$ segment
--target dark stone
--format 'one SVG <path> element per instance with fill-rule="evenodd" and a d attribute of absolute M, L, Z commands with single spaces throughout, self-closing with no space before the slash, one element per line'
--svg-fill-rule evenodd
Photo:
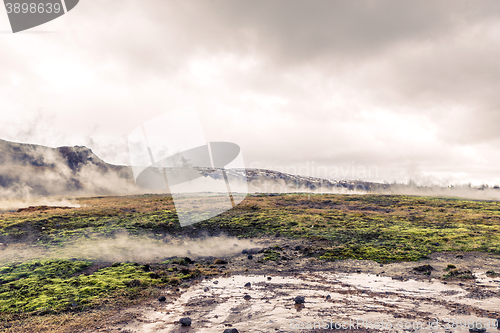
<path fill-rule="evenodd" d="M 228 328 L 230 329 L 226 329 L 222 332 L 225 333 L 239 333 L 239 331 L 235 328 Z"/>
<path fill-rule="evenodd" d="M 298 246 L 295 246 L 294 250 L 296 251 L 300 251 L 301 250 L 301 246 L 300 245 L 296 245 Z"/>
<path fill-rule="evenodd" d="M 216 280 L 212 282 L 214 283 L 212 284 L 218 284 L 219 283 L 218 280 Z"/>
<path fill-rule="evenodd" d="M 185 257 L 183 258 L 186 263 L 188 264 L 192 264 L 195 262 L 188 257 Z"/>
<path fill-rule="evenodd" d="M 295 305 L 296 304 L 301 304 L 305 303 L 305 297 L 303 296 L 298 296 L 294 298 Z"/>
<path fill-rule="evenodd" d="M 247 294 L 245 294 L 243 298 L 246 300 L 250 300 L 251 298 L 251 296 Z"/>
<path fill-rule="evenodd" d="M 187 317 L 183 318 L 182 318 L 178 321 L 180 322 L 182 326 L 191 326 L 192 320 L 191 322 L 191 318 Z"/>
<path fill-rule="evenodd" d="M 162 296 L 158 298 L 158 301 L 161 302 L 165 302 L 166 301 L 166 297 L 164 296 Z"/>
<path fill-rule="evenodd" d="M 267 277 L 267 280 L 271 280 L 272 278 L 271 277 Z"/>
<path fill-rule="evenodd" d="M 244 287 L 250 288 L 251 287 L 251 283 L 250 282 L 246 282 L 248 283 L 245 283 Z"/>
<path fill-rule="evenodd" d="M 246 257 L 251 260 L 252 258 L 253 260 L 253 254 L 252 256 L 251 254 Z"/>
<path fill-rule="evenodd" d="M 247 248 L 246 250 L 245 248 L 243 251 L 242 249 L 242 254 L 247 254 L 248 252 Z"/>
<path fill-rule="evenodd" d="M 479 322 L 475 322 L 472 324 L 472 328 L 470 325 L 469 328 L 469 332 L 474 333 L 482 333 L 486 332 L 486 328 L 485 328 L 483 323 Z"/>
<path fill-rule="evenodd" d="M 330 294 L 329 296 L 328 294 L 325 299 L 328 300 L 332 299 L 331 298 Z"/>
<path fill-rule="evenodd" d="M 419 267 L 414 267 L 413 270 L 420 273 L 426 273 L 434 270 L 434 268 L 430 265 L 426 264 L 428 265 L 417 266 Z"/>
<path fill-rule="evenodd" d="M 208 292 L 209 290 L 209 289 L 207 286 L 205 289 L 204 287 L 204 292 Z"/>

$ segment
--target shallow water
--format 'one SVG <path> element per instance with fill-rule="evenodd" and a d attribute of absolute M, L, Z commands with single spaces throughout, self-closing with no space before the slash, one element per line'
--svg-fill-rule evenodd
<path fill-rule="evenodd" d="M 448 332 L 468 332 L 467 324 L 476 320 L 488 325 L 496 325 L 491 312 L 496 312 L 500 305 L 500 300 L 498 296 L 476 299 L 467 297 L 469 287 L 443 283 L 437 280 L 423 281 L 410 280 L 406 281 L 394 280 L 390 277 L 386 277 L 369 274 L 304 273 L 294 277 L 266 276 L 235 276 L 204 281 L 184 291 L 175 302 L 157 307 L 142 308 L 143 320 L 131 323 L 124 327 L 134 332 L 222 332 L 229 327 L 235 327 L 241 332 L 285 332 L 306 330 L 315 327 L 324 328 L 331 323 L 352 328 L 370 328 L 395 331 Z M 477 285 L 486 285 L 481 290 L 499 290 L 500 281 L 486 277 L 484 272 L 475 272 L 478 276 Z M 183 328 L 176 321 L 188 315 L 193 321 L 191 328 Z M 297 296 L 305 296 L 305 305 L 295 306 L 293 299 Z M 497 332 L 496 327 L 490 327 L 487 332 Z M 243 287 L 246 282 L 251 282 L 251 288 Z M 244 295 L 250 295 L 251 299 L 245 300 Z M 330 295 L 331 299 L 326 300 L 326 295 Z"/>

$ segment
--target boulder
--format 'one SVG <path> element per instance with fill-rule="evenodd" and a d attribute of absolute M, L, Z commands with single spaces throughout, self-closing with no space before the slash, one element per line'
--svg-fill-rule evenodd
<path fill-rule="evenodd" d="M 182 318 L 178 321 L 180 322 L 182 326 L 191 326 L 192 321 L 191 318 L 187 317 L 183 318 Z"/>

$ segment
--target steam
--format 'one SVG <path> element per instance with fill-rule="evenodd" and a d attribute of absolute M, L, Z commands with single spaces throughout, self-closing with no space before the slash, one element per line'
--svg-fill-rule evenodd
<path fill-rule="evenodd" d="M 12 244 L 0 251 L 0 262 L 24 261 L 37 258 L 77 259 L 110 262 L 124 262 L 128 261 L 141 262 L 160 262 L 169 257 L 183 257 L 187 256 L 193 259 L 204 257 L 224 257 L 241 253 L 242 249 L 256 247 L 252 241 L 224 236 L 193 238 L 167 238 L 161 239 L 145 236 L 134 236 L 123 232 L 113 238 L 99 237 L 88 240 L 82 240 L 56 248 L 49 249 L 31 245 L 21 244 Z"/>
<path fill-rule="evenodd" d="M 48 197 L 46 198 L 31 198 L 23 200 L 19 199 L 4 200 L 0 201 L 0 211 L 10 211 L 33 206 L 63 207 L 80 208 L 80 204 L 77 203 L 68 199 L 61 199 Z"/>

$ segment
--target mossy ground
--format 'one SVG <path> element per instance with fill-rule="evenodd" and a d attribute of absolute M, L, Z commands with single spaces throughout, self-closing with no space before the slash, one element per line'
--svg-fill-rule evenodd
<path fill-rule="evenodd" d="M 190 227 L 180 228 L 170 196 L 154 195 L 118 197 L 83 198 L 78 200 L 83 207 L 79 208 L 3 213 L 0 217 L 0 242 L 9 244 L 20 242 L 50 249 L 62 248 L 77 241 L 111 237 L 122 231 L 132 235 L 144 235 L 159 240 L 167 235 L 178 237 L 225 233 L 229 235 L 244 238 L 278 234 L 283 237 L 316 241 L 322 245 L 309 250 L 308 255 L 326 260 L 345 259 L 370 259 L 380 262 L 419 260 L 434 252 L 447 251 L 476 251 L 500 253 L 500 206 L 498 202 L 475 201 L 460 199 L 381 195 L 330 195 L 289 194 L 274 196 L 250 196 L 233 210 Z M 195 276 L 217 274 L 221 272 L 213 263 L 191 263 L 182 258 L 161 260 L 148 266 L 125 263 L 100 263 L 100 269 L 91 270 L 98 264 L 92 258 L 64 259 L 64 252 L 59 259 L 45 260 L 41 259 L 23 263 L 7 262 L 0 270 L 0 312 L 4 315 L 16 313 L 65 313 L 90 309 L 112 299 L 123 300 L 136 298 L 143 294 L 152 295 L 161 288 L 178 284 Z M 264 261 L 283 259 L 279 248 L 266 249 Z"/>

